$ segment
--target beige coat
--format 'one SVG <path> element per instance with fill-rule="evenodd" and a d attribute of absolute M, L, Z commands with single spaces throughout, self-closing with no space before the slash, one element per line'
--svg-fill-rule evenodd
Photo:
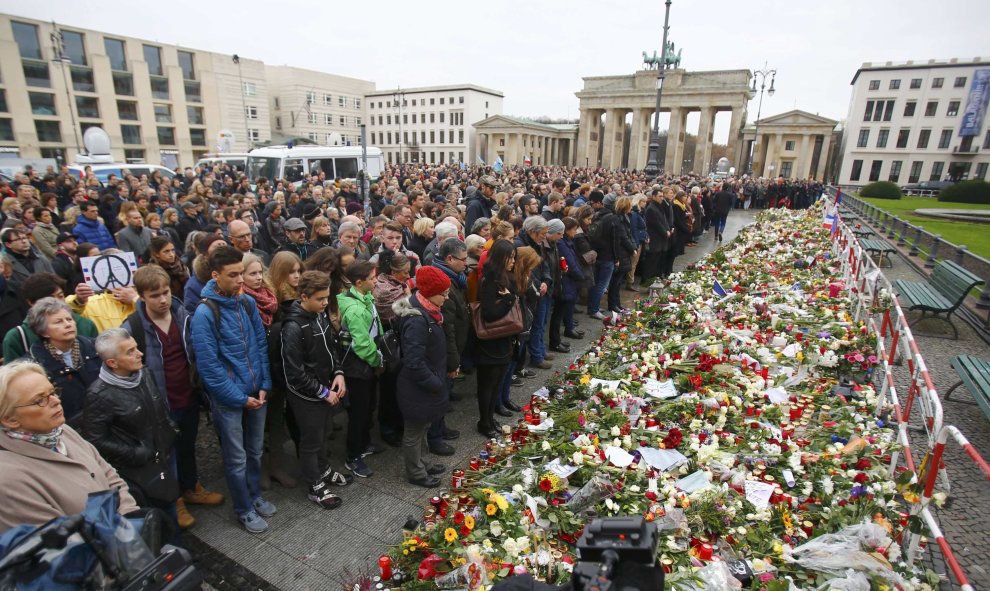
<path fill-rule="evenodd" d="M 119 514 L 126 514 L 139 508 L 114 468 L 101 457 L 96 449 L 66 424 L 62 440 L 66 446 L 67 456 L 30 442 L 13 439 L 0 432 L 0 490 L 3 498 L 0 504 L 0 532 L 20 524 L 42 524 L 57 516 L 77 514 L 83 511 L 89 494 L 114 488 L 120 491 Z"/>

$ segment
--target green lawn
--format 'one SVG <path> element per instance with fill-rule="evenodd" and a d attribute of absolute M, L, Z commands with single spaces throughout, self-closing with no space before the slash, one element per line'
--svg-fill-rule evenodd
<path fill-rule="evenodd" d="M 914 210 L 927 208 L 950 209 L 971 209 L 990 210 L 990 205 L 983 205 L 956 203 L 944 203 L 932 198 L 905 197 L 899 200 L 893 200 L 869 198 L 860 198 L 871 204 L 903 219 L 915 226 L 920 226 L 930 233 L 941 235 L 943 240 L 958 245 L 963 244 L 972 252 L 982 257 L 990 259 L 990 225 L 936 219 L 911 214 Z M 941 256 L 947 255 L 947 251 L 940 251 Z M 909 235 L 909 239 L 913 240 L 913 235 Z"/>

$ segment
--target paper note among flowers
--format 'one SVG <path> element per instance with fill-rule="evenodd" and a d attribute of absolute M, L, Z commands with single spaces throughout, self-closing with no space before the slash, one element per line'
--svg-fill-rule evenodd
<path fill-rule="evenodd" d="M 674 384 L 673 380 L 669 379 L 663 382 L 657 380 L 652 378 L 646 378 L 644 382 L 645 391 L 648 395 L 662 400 L 676 398 L 678 393 Z"/>
<path fill-rule="evenodd" d="M 758 509 L 762 510 L 767 508 L 772 494 L 775 489 L 774 485 L 758 481 L 746 480 L 744 489 L 746 498 Z"/>
<path fill-rule="evenodd" d="M 610 446 L 605 449 L 605 456 L 613 465 L 620 468 L 624 468 L 630 465 L 634 461 L 634 456 L 622 448 L 613 446 Z"/>
<path fill-rule="evenodd" d="M 765 393 L 771 403 L 778 404 L 788 401 L 788 395 L 785 389 L 781 387 L 773 387 L 766 390 Z"/>
<path fill-rule="evenodd" d="M 684 492 L 690 494 L 702 489 L 710 485 L 710 477 L 708 473 L 703 470 L 699 470 L 676 481 L 675 486 Z"/>
<path fill-rule="evenodd" d="M 613 390 L 617 390 L 620 384 L 620 380 L 603 380 L 596 378 L 592 378 L 590 381 L 590 385 L 593 390 L 598 386 L 602 386 L 602 388 L 608 388 Z"/>
<path fill-rule="evenodd" d="M 562 465 L 559 458 L 556 458 L 546 465 L 545 468 L 556 475 L 561 478 L 567 478 L 579 469 L 579 466 L 566 465 Z"/>
<path fill-rule="evenodd" d="M 654 468 L 662 471 L 666 471 L 687 462 L 688 458 L 676 450 L 660 449 L 649 447 L 640 447 L 638 450 L 645 462 Z"/>

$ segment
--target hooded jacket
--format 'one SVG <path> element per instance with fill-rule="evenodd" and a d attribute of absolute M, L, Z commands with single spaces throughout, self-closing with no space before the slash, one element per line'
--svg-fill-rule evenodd
<path fill-rule="evenodd" d="M 399 320 L 402 356 L 402 363 L 397 379 L 397 399 L 404 418 L 412 422 L 429 423 L 441 417 L 449 408 L 449 393 L 446 380 L 446 336 L 443 329 L 421 306 L 414 296 L 401 299 L 393 304 L 393 310 Z"/>
<path fill-rule="evenodd" d="M 349 331 L 351 343 L 344 352 L 341 362 L 346 378 L 369 379 L 373 377 L 371 370 L 382 366 L 382 357 L 374 339 L 382 334 L 383 330 L 375 307 L 373 294 L 369 293 L 363 295 L 352 287 L 343 293 L 337 295 L 337 299 L 342 327 Z"/>
<path fill-rule="evenodd" d="M 115 248 L 116 244 L 113 237 L 105 225 L 98 220 L 94 221 L 80 215 L 77 219 L 73 232 L 80 243 L 87 242 L 94 244 L 101 250 L 108 248 Z"/>
<path fill-rule="evenodd" d="M 262 390 L 268 391 L 272 388 L 266 336 L 254 299 L 244 294 L 237 294 L 232 297 L 219 293 L 215 279 L 211 279 L 203 288 L 202 297 L 214 301 L 219 306 L 220 324 L 218 332 L 212 311 L 205 303 L 196 308 L 192 321 L 192 340 L 197 360 L 197 367 L 206 392 L 215 403 L 231 407 L 243 407 L 249 397 Z M 246 298 L 250 305 L 245 306 L 240 301 Z"/>
<path fill-rule="evenodd" d="M 329 388 L 334 378 L 344 373 L 340 364 L 335 332 L 324 312 L 316 313 L 306 311 L 297 300 L 293 303 L 282 323 L 281 338 L 281 356 L 285 382 L 290 393 L 305 400 L 316 402 L 322 401 L 320 395 L 324 388 Z"/>

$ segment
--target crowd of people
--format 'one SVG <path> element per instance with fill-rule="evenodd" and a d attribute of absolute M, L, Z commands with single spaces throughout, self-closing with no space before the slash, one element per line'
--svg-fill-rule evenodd
<path fill-rule="evenodd" d="M 113 174 L 102 184 L 89 170 L 81 180 L 63 171 L 26 171 L 0 186 L 0 317 L 4 365 L 0 370 L 0 448 L 9 502 L 0 507 L 0 530 L 82 510 L 86 493 L 111 487 L 120 490 L 122 513 L 152 506 L 170 513 L 183 529 L 196 523 L 187 505 L 225 503 L 227 498 L 199 483 L 196 436 L 205 410 L 219 439 L 229 500 L 242 526 L 251 533 L 264 532 L 277 507 L 263 496 L 273 483 L 289 488 L 299 485 L 285 454 L 296 454 L 306 497 L 321 508 L 334 509 L 343 502 L 334 489 L 374 475 L 374 455 L 400 448 L 408 482 L 432 489 L 447 468 L 433 458 L 453 455 L 460 432 L 444 420 L 457 396 L 452 385 L 475 373 L 478 432 L 493 438 L 521 409 L 511 390 L 550 367 L 554 354 L 570 354 L 569 340 L 582 339 L 581 315 L 597 322 L 610 313 L 623 314 L 622 290 L 637 292 L 670 275 L 676 258 L 705 238 L 721 243 L 727 217 L 739 207 L 805 207 L 821 192 L 821 184 L 773 179 L 646 178 L 635 171 L 512 166 L 497 174 L 489 168 L 408 164 L 389 167 L 363 194 L 356 183 L 313 174 L 296 183 L 249 178 L 230 167 L 178 171 L 175 179 Z M 130 285 L 97 292 L 81 270 L 83 257 L 132 252 L 139 266 Z M 346 457 L 331 461 L 327 446 L 340 413 L 346 413 Z"/>

